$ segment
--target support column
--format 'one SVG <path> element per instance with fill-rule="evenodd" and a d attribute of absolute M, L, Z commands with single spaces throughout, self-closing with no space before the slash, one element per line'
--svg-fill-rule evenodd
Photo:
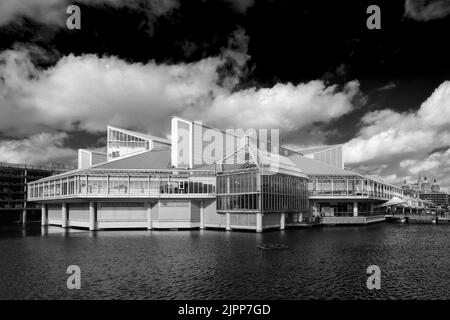
<path fill-rule="evenodd" d="M 200 204 L 200 228 L 202 231 L 205 227 L 204 226 L 204 201 L 201 201 Z"/>
<path fill-rule="evenodd" d="M 373 215 L 374 213 L 374 206 L 372 201 L 370 204 L 370 215 Z"/>
<path fill-rule="evenodd" d="M 89 230 L 94 231 L 92 230 L 97 230 L 97 203 L 95 202 L 89 202 Z"/>
<path fill-rule="evenodd" d="M 357 202 L 354 202 L 353 205 L 353 216 L 356 217 L 358 216 L 358 207 Z"/>
<path fill-rule="evenodd" d="M 285 213 L 283 213 L 285 212 L 281 213 L 280 220 L 280 230 L 284 230 L 285 228 Z"/>
<path fill-rule="evenodd" d="M 226 215 L 226 229 L 227 231 L 231 231 L 230 215 L 231 214 L 227 212 L 225 215 Z"/>
<path fill-rule="evenodd" d="M 259 211 L 256 215 L 256 232 L 262 232 L 263 228 L 262 230 L 262 219 L 263 219 L 261 211 L 260 213 Z"/>
<path fill-rule="evenodd" d="M 317 205 L 317 204 L 314 200 L 312 207 L 312 209 L 313 213 L 312 211 L 313 216 L 316 216 L 318 212 Z"/>
<path fill-rule="evenodd" d="M 24 208 L 22 211 L 22 216 L 21 220 L 23 225 L 25 225 L 27 222 L 27 210 Z"/>
<path fill-rule="evenodd" d="M 67 207 L 67 203 L 62 203 L 62 213 L 61 217 L 62 221 L 62 228 L 67 228 L 68 226 L 68 221 L 69 219 Z"/>
<path fill-rule="evenodd" d="M 43 226 L 47 226 L 48 224 L 48 206 L 46 204 L 42 204 L 41 209 L 41 225 Z"/>
<path fill-rule="evenodd" d="M 152 222 L 151 209 L 152 205 L 149 201 L 147 204 L 147 228 L 148 230 L 152 230 Z"/>

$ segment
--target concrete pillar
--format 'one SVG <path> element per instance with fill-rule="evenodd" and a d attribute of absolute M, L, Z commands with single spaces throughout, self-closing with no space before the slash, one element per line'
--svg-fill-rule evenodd
<path fill-rule="evenodd" d="M 353 205 L 353 216 L 356 217 L 358 216 L 358 209 L 357 202 L 354 202 Z"/>
<path fill-rule="evenodd" d="M 151 209 L 152 205 L 149 201 L 149 203 L 147 203 L 147 228 L 148 230 L 152 230 L 152 222 Z"/>
<path fill-rule="evenodd" d="M 41 209 L 41 225 L 44 226 L 48 225 L 48 206 L 46 204 L 42 204 Z"/>
<path fill-rule="evenodd" d="M 372 202 L 370 204 L 370 214 L 373 215 L 374 211 L 374 206 Z"/>
<path fill-rule="evenodd" d="M 27 211 L 28 210 L 24 209 L 22 211 L 22 216 L 21 220 L 23 225 L 25 225 L 27 222 Z"/>
<path fill-rule="evenodd" d="M 68 214 L 67 203 L 62 203 L 62 213 L 61 217 L 62 221 L 61 223 L 61 227 L 66 228 L 68 227 L 69 216 Z"/>
<path fill-rule="evenodd" d="M 230 217 L 230 213 L 227 212 L 225 215 L 226 215 L 226 229 L 227 231 L 231 231 L 231 224 Z"/>
<path fill-rule="evenodd" d="M 317 215 L 318 211 L 317 207 L 317 203 L 314 201 L 312 205 L 312 212 L 313 216 Z"/>
<path fill-rule="evenodd" d="M 200 204 L 200 229 L 204 230 L 202 229 L 206 228 L 204 226 L 204 201 L 201 201 Z"/>
<path fill-rule="evenodd" d="M 280 230 L 284 230 L 285 228 L 285 213 L 283 213 L 285 212 L 281 213 L 280 220 Z"/>
<path fill-rule="evenodd" d="M 89 230 L 97 230 L 97 203 L 95 202 L 89 202 Z"/>
<path fill-rule="evenodd" d="M 256 232 L 262 232 L 263 228 L 262 229 L 263 222 L 262 224 L 263 217 L 261 212 L 258 212 L 256 215 Z"/>

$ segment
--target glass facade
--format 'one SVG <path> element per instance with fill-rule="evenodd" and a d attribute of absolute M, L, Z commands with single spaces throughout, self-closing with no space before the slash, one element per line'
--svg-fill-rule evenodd
<path fill-rule="evenodd" d="M 401 188 L 393 185 L 389 185 L 372 180 L 359 177 L 354 177 L 336 176 L 334 177 L 311 177 L 308 183 L 308 191 L 310 196 L 360 196 L 386 199 L 390 199 L 395 196 L 401 197 L 403 194 Z"/>
<path fill-rule="evenodd" d="M 107 135 L 107 139 L 108 159 L 112 159 L 118 157 L 131 153 L 138 151 L 144 150 L 148 150 L 150 148 L 149 141 L 114 129 L 108 128 Z"/>
<path fill-rule="evenodd" d="M 251 211 L 274 212 L 299 212 L 307 210 L 308 207 L 306 179 L 294 176 L 279 174 L 263 175 L 258 171 L 251 172 L 217 175 L 217 211 Z"/>
<path fill-rule="evenodd" d="M 285 212 L 305 211 L 308 207 L 307 182 L 305 178 L 280 174 L 273 175 L 262 175 L 262 197 L 263 211 L 266 212 L 276 211 Z"/>
<path fill-rule="evenodd" d="M 153 196 L 157 197 L 166 194 L 209 194 L 213 196 L 216 191 L 216 180 L 214 176 L 185 176 L 155 175 L 157 176 L 145 175 L 138 176 L 128 175 L 117 176 L 113 175 L 79 175 L 63 178 L 57 178 L 50 180 L 29 184 L 28 197 L 31 200 L 72 196 L 118 196 L 122 195 L 127 196 L 141 196 L 146 197 Z"/>
<path fill-rule="evenodd" d="M 225 210 L 250 211 L 260 211 L 260 198 L 261 194 L 260 181 L 261 176 L 260 176 L 259 172 L 255 172 L 241 173 L 230 175 L 221 175 L 217 176 L 217 199 L 216 206 L 218 211 Z"/>

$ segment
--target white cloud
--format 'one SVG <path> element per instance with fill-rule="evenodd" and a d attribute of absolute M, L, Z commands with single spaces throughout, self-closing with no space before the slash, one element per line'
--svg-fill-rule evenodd
<path fill-rule="evenodd" d="M 68 6 L 73 4 L 73 1 L 67 0 L 2 0 L 0 3 L 0 26 L 5 25 L 23 17 L 33 20 L 40 23 L 59 26 L 64 26 L 67 18 L 66 10 Z M 78 0 L 77 3 L 82 3 L 86 5 L 95 6 L 108 5 L 116 8 L 125 7 L 142 10 L 146 11 L 150 21 L 155 17 L 163 15 L 178 7 L 179 3 L 178 0 Z"/>
<path fill-rule="evenodd" d="M 363 127 L 355 138 L 345 144 L 346 163 L 358 163 L 376 159 L 381 160 L 390 158 L 394 155 L 405 154 L 428 153 L 430 150 L 447 145 L 450 138 L 450 81 L 446 81 L 440 85 L 426 101 L 421 106 L 417 112 L 398 113 L 392 110 L 382 110 L 368 113 L 362 119 Z"/>
<path fill-rule="evenodd" d="M 53 162 L 65 161 L 69 159 L 74 160 L 77 152 L 69 148 L 63 148 L 63 139 L 66 138 L 66 134 L 62 133 L 56 134 L 41 133 L 21 140 L 6 140 L 0 141 L 0 160 L 5 162 L 25 164 L 47 164 Z"/>
<path fill-rule="evenodd" d="M 450 139 L 450 80 L 442 83 L 420 107 L 417 111 L 401 113 L 391 110 L 380 110 L 366 114 L 362 119 L 362 129 L 354 138 L 344 145 L 345 162 L 351 168 L 362 168 L 369 163 L 371 168 L 380 168 L 380 174 L 386 176 L 391 175 L 395 173 L 402 182 L 405 177 L 414 176 L 421 174 L 434 176 L 450 187 L 450 179 L 444 178 L 445 172 L 450 172 L 449 151 L 443 153 L 448 147 Z M 429 153 L 437 149 L 442 151 Z M 381 167 L 387 165 L 386 169 Z"/>
<path fill-rule="evenodd" d="M 213 102 L 211 107 L 206 112 L 207 119 L 230 126 L 249 127 L 280 128 L 287 132 L 297 130 L 308 126 L 313 122 L 326 122 L 339 117 L 353 110 L 352 100 L 359 89 L 358 81 L 349 82 L 342 91 L 337 90 L 336 86 L 327 86 L 321 81 L 316 80 L 296 85 L 290 84 L 278 84 L 271 88 L 257 89 L 253 88 L 232 93 L 219 94 Z"/>
<path fill-rule="evenodd" d="M 274 127 L 288 131 L 299 129 L 314 122 L 327 122 L 353 110 L 352 99 L 359 90 L 358 81 L 349 82 L 341 91 L 335 86 L 326 86 L 321 80 L 300 84 L 278 84 L 271 88 L 251 88 L 240 91 L 234 91 L 226 85 L 220 83 L 236 83 L 239 75 L 227 74 L 233 81 L 220 81 L 219 67 L 226 62 L 224 58 L 218 57 L 206 58 L 195 63 L 170 65 L 150 62 L 146 64 L 129 63 L 114 57 L 98 57 L 94 55 L 68 56 L 61 59 L 56 65 L 45 70 L 39 70 L 33 65 L 27 52 L 23 50 L 9 50 L 0 54 L 0 79 L 4 80 L 0 88 L 0 131 L 11 136 L 19 137 L 44 131 L 81 129 L 90 132 L 102 132 L 107 124 L 136 129 L 159 135 L 167 135 L 170 115 L 178 115 L 204 121 L 223 128 Z"/>
<path fill-rule="evenodd" d="M 44 133 L 66 132 L 81 130 L 93 133 L 104 132 L 107 124 L 141 131 L 165 137 L 169 132 L 170 116 L 177 115 L 196 120 L 202 120 L 209 124 L 222 128 L 281 128 L 286 135 L 305 130 L 315 122 L 325 122 L 338 118 L 354 109 L 352 101 L 359 91 L 359 84 L 356 80 L 348 83 L 341 89 L 336 86 L 327 86 L 320 80 L 297 84 L 278 84 L 269 88 L 250 88 L 238 91 L 234 89 L 246 67 L 246 42 L 248 38 L 236 31 L 232 49 L 223 50 L 222 56 L 206 58 L 194 63 L 160 64 L 150 61 L 146 64 L 130 63 L 114 57 L 99 57 L 95 55 L 65 56 L 53 66 L 43 71 L 34 65 L 28 51 L 23 48 L 0 52 L 0 133 L 19 142 L 26 137 Z M 6 153 L 8 157 L 0 155 L 0 160 L 20 162 L 24 159 L 16 152 Z M 14 144 L 4 142 L 4 151 L 8 147 L 18 150 Z M 231 64 L 232 68 L 221 68 L 226 64 Z M 42 161 L 41 157 L 37 155 L 35 160 Z"/>
<path fill-rule="evenodd" d="M 405 9 L 405 16 L 415 20 L 422 21 L 427 21 L 442 18 L 450 14 L 450 2 L 447 0 L 406 0 L 404 5 Z"/>
<path fill-rule="evenodd" d="M 74 1 L 68 0 L 0 0 L 0 26 L 8 24 L 24 17 L 43 24 L 64 27 L 68 16 L 66 10 L 68 6 L 74 4 Z M 117 8 L 121 8 L 126 7 L 131 9 L 145 12 L 147 16 L 150 25 L 159 17 L 167 14 L 181 6 L 179 0 L 77 0 L 76 3 L 91 6 L 101 6 L 105 5 Z M 225 0 L 238 12 L 245 13 L 248 9 L 254 5 L 254 0 Z"/>

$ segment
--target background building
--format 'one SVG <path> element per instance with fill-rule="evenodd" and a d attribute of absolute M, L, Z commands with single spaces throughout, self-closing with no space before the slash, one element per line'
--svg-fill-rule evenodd
<path fill-rule="evenodd" d="M 74 168 L 59 164 L 53 164 L 50 166 L 43 166 L 16 164 L 0 162 L 0 221 L 19 221 L 26 222 L 27 219 L 35 220 L 40 219 L 40 205 L 36 203 L 27 201 L 27 183 L 65 171 Z"/>
<path fill-rule="evenodd" d="M 441 209 L 446 209 L 449 205 L 448 194 L 444 192 L 440 191 L 440 186 L 435 178 L 433 181 L 428 180 L 426 176 L 422 179 L 420 174 L 417 181 L 409 184 L 405 181 L 402 187 L 404 194 L 412 197 L 419 198 L 423 200 L 428 200 L 434 203 L 435 206 Z"/>

